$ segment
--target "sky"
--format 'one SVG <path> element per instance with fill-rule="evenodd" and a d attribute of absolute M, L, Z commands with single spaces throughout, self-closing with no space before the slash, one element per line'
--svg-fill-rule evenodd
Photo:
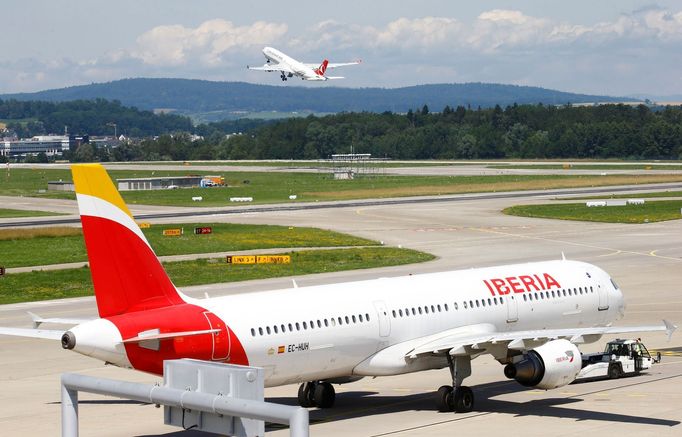
<path fill-rule="evenodd" d="M 165 77 L 248 82 L 284 86 L 331 86 L 327 83 L 281 82 L 277 74 L 246 70 L 246 65 L 263 65 L 262 49 L 265 45 L 274 47 L 305 63 L 363 60 L 361 65 L 333 71 L 347 79 L 333 82 L 333 86 L 390 88 L 430 83 L 485 82 L 537 86 L 573 92 L 606 95 L 682 95 L 682 0 L 518 0 L 514 1 L 410 0 L 278 1 L 180 0 L 4 0 L 2 7 L 2 33 L 0 37 L 0 93 L 27 92 L 136 77 Z"/>

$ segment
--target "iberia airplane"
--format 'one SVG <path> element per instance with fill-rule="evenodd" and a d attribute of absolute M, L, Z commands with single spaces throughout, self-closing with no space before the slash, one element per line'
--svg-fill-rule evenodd
<path fill-rule="evenodd" d="M 437 390 L 437 407 L 442 411 L 470 412 L 474 405 L 473 391 L 461 383 L 471 374 L 471 359 L 489 353 L 504 366 L 504 374 L 526 386 L 550 390 L 573 382 L 581 368 L 581 355 L 576 345 L 597 341 L 604 334 L 666 330 L 670 336 L 676 327 L 665 320 L 661 326 L 614 327 L 611 323 L 622 317 L 625 308 L 622 292 L 606 272 L 591 264 L 565 260 L 521 264 L 261 292 L 202 299 L 189 298 L 176 289 L 102 166 L 88 164 L 71 167 L 100 318 L 80 323 L 65 332 L 40 329 L 0 328 L 1 334 L 60 339 L 63 348 L 123 367 L 161 375 L 163 360 L 187 358 L 264 367 L 267 386 L 301 383 L 297 396 L 301 406 L 332 407 L 336 395 L 332 384 L 348 383 L 366 376 L 394 375 L 430 369 L 449 368 L 452 380 Z M 35 326 L 43 322 L 79 322 L 74 320 L 41 319 L 33 314 Z"/>
<path fill-rule="evenodd" d="M 261 67 L 251 67 L 247 66 L 247 69 L 254 70 L 258 70 L 270 72 L 275 71 L 280 72 L 281 81 L 285 81 L 295 75 L 299 77 L 303 80 L 314 81 L 324 81 L 332 79 L 342 79 L 345 77 L 337 76 L 325 76 L 326 70 L 344 66 L 355 65 L 362 61 L 357 61 L 342 63 L 330 63 L 325 58 L 320 65 L 303 63 L 292 58 L 278 50 L 271 47 L 265 47 L 262 52 L 266 58 L 266 64 Z"/>

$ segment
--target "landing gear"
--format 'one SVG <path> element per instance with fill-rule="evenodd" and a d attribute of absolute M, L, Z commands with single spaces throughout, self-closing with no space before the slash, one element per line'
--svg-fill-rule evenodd
<path fill-rule="evenodd" d="M 452 386 L 445 385 L 440 387 L 436 394 L 436 405 L 439 412 L 456 412 L 460 413 L 473 411 L 474 399 L 473 391 L 468 387 L 461 385 L 462 381 L 471 374 L 470 356 L 460 356 L 453 358 L 448 352 L 447 356 L 448 364 L 452 377 Z"/>
<path fill-rule="evenodd" d="M 287 77 L 284 72 L 282 72 L 280 78 L 281 76 L 281 80 L 283 81 L 287 81 Z"/>
<path fill-rule="evenodd" d="M 308 408 L 312 407 L 325 408 L 330 408 L 334 405 L 335 399 L 335 391 L 333 387 L 330 383 L 317 381 L 318 382 L 308 382 L 300 385 L 298 391 L 298 402 L 301 407 Z"/>

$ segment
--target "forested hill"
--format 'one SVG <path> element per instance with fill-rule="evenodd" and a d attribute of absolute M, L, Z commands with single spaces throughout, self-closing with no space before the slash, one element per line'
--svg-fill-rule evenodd
<path fill-rule="evenodd" d="M 212 111 L 240 111 L 251 112 L 274 111 L 284 112 L 305 111 L 324 113 L 369 111 L 374 112 L 404 112 L 427 105 L 433 110 L 440 111 L 446 106 L 492 107 L 496 105 L 505 106 L 513 104 L 538 103 L 553 105 L 592 102 L 614 102 L 624 100 L 619 98 L 569 93 L 536 87 L 478 83 L 421 85 L 394 89 L 376 88 L 347 88 L 331 87 L 327 84 L 310 87 L 295 86 L 291 84 L 280 86 L 258 85 L 239 82 L 218 82 L 182 79 L 150 79 L 138 78 L 29 93 L 0 95 L 0 99 L 37 100 L 54 102 L 97 99 L 118 100 L 124 105 L 144 109 L 172 109 L 184 114 L 194 114 Z"/>

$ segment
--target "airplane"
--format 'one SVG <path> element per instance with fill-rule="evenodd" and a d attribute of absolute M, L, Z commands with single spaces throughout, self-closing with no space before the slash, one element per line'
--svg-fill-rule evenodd
<path fill-rule="evenodd" d="M 488 353 L 504 366 L 504 375 L 528 387 L 551 389 L 571 384 L 582 367 L 578 345 L 595 342 L 604 335 L 637 332 L 667 331 L 669 340 L 676 326 L 664 319 L 663 325 L 618 327 L 611 324 L 624 315 L 625 305 L 622 291 L 609 274 L 595 265 L 566 259 L 313 286 L 199 299 L 184 295 L 172 283 L 104 168 L 97 163 L 71 166 L 99 316 L 94 320 L 44 319 L 32 313 L 34 328 L 0 328 L 0 334 L 61 340 L 61 347 L 117 366 L 162 375 L 163 360 L 185 358 L 263 367 L 266 387 L 298 383 L 298 403 L 304 407 L 331 408 L 335 402 L 334 386 L 368 377 L 395 375 L 432 369 L 449 368 L 451 380 L 436 390 L 436 409 L 445 412 L 469 412 L 474 408 L 474 391 L 462 383 L 471 373 L 472 359 Z M 67 330 L 41 330 L 40 323 L 79 323 Z"/>
<path fill-rule="evenodd" d="M 345 77 L 337 76 L 325 76 L 327 70 L 339 67 L 359 64 L 361 61 L 357 61 L 342 63 L 330 63 L 325 58 L 320 65 L 314 64 L 301 63 L 278 50 L 271 47 L 265 47 L 262 51 L 266 58 L 266 64 L 261 67 L 253 67 L 247 66 L 247 69 L 271 72 L 275 71 L 280 72 L 280 77 L 282 81 L 287 81 L 287 79 L 296 76 L 308 81 L 322 81 L 338 79 L 342 79 Z"/>

